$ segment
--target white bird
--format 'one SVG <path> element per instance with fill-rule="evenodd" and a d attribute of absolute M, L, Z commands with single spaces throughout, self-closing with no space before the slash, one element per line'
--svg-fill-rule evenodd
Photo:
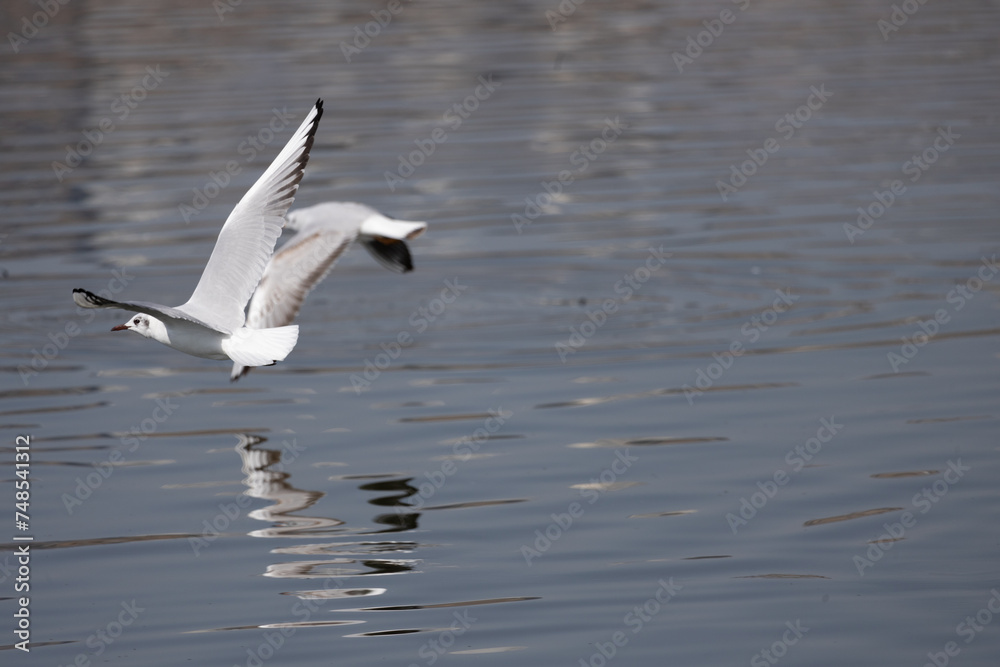
<path fill-rule="evenodd" d="M 405 241 L 414 239 L 426 230 L 427 223 L 392 219 L 365 205 L 351 202 L 327 202 L 288 213 L 286 228 L 295 232 L 295 236 L 278 250 L 268 263 L 260 282 L 250 301 L 247 314 L 247 326 L 254 328 L 282 327 L 292 322 L 309 292 L 325 278 L 341 255 L 358 239 L 383 266 L 398 272 L 407 272 L 413 269 L 411 256 Z M 230 378 L 235 381 L 250 371 L 248 365 L 235 361 Z"/>
<path fill-rule="evenodd" d="M 316 104 L 273 162 L 235 207 L 223 226 L 211 255 L 193 294 L 185 304 L 175 307 L 140 301 L 112 301 L 82 289 L 73 289 L 73 300 L 83 308 L 117 308 L 136 312 L 123 324 L 113 327 L 112 331 L 130 330 L 187 354 L 208 359 L 229 360 L 244 366 L 270 365 L 285 358 L 294 347 L 298 337 L 298 327 L 256 328 L 246 322 L 245 308 L 260 280 L 285 222 L 284 216 L 291 205 L 304 171 L 323 110 L 323 100 L 317 100 Z"/>

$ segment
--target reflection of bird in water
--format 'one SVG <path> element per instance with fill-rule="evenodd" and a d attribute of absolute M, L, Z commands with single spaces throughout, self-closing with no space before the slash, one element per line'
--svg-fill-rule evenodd
<path fill-rule="evenodd" d="M 243 461 L 245 495 L 274 501 L 273 505 L 250 512 L 249 517 L 273 524 L 269 528 L 253 531 L 249 535 L 259 537 L 312 537 L 316 536 L 359 537 L 401 532 L 417 528 L 419 515 L 408 500 L 419 492 L 410 477 L 388 474 L 341 476 L 334 480 L 360 483 L 358 489 L 381 494 L 367 502 L 380 508 L 393 508 L 397 511 L 376 514 L 372 522 L 387 527 L 376 530 L 350 530 L 341 520 L 292 514 L 310 508 L 324 496 L 323 492 L 299 490 L 290 484 L 291 474 L 282 470 L 282 455 L 285 450 L 292 454 L 288 462 L 293 461 L 296 450 L 285 442 L 280 450 L 260 447 L 267 439 L 257 436 L 240 434 L 236 450 Z M 311 618 L 328 601 L 375 597 L 385 594 L 389 589 L 368 584 L 385 580 L 367 577 L 403 574 L 417 571 L 419 560 L 395 556 L 414 553 L 422 544 L 399 540 L 362 540 L 298 544 L 271 549 L 271 553 L 309 558 L 271 564 L 263 575 L 271 578 L 307 580 L 309 588 L 281 592 L 299 599 L 293 608 L 293 616 L 304 621 L 280 619 L 257 626 L 263 628 L 288 628 L 357 625 L 367 621 L 350 619 Z M 404 611 L 536 599 L 528 597 L 422 604 L 353 608 L 345 611 Z M 408 628 L 376 631 L 353 636 L 385 636 L 393 634 L 408 634 L 420 630 Z"/>
<path fill-rule="evenodd" d="M 274 468 L 280 467 L 282 452 L 277 449 L 254 449 L 255 445 L 265 442 L 266 438 L 240 434 L 236 450 L 243 461 L 244 483 L 248 488 L 244 493 L 249 496 L 274 501 L 274 505 L 251 511 L 248 516 L 258 520 L 272 523 L 271 527 L 254 531 L 249 535 L 258 537 L 307 536 L 305 535 L 326 536 L 338 535 L 340 531 L 330 531 L 332 527 L 343 525 L 343 521 L 332 518 L 295 516 L 291 513 L 307 509 L 315 504 L 324 494 L 318 491 L 307 491 L 295 488 L 287 482 L 291 474 Z"/>
<path fill-rule="evenodd" d="M 372 521 L 389 527 L 380 531 L 372 531 L 381 533 L 396 532 L 416 529 L 419 512 L 404 511 L 412 507 L 404 500 L 418 493 L 418 489 L 410 484 L 411 478 L 401 478 L 393 477 L 382 481 L 372 482 L 359 486 L 360 490 L 371 491 L 388 492 L 393 494 L 371 499 L 367 502 L 377 506 L 392 507 L 398 508 L 396 512 L 379 514 Z"/>
<path fill-rule="evenodd" d="M 390 526 L 386 529 L 363 531 L 347 529 L 339 518 L 307 517 L 296 514 L 311 507 L 326 494 L 298 489 L 290 484 L 291 474 L 283 470 L 282 454 L 289 446 L 278 449 L 258 447 L 267 440 L 259 436 L 239 434 L 236 449 L 242 460 L 246 495 L 273 501 L 273 505 L 251 511 L 249 517 L 270 523 L 269 527 L 249 532 L 253 537 L 344 537 L 348 535 L 368 535 L 409 530 L 417 527 L 418 513 L 382 513 L 373 518 L 373 523 Z M 336 578 L 365 575 L 394 574 L 413 571 L 416 560 L 385 557 L 390 554 L 410 553 L 418 546 L 415 542 L 393 541 L 351 541 L 290 546 L 273 549 L 272 553 L 333 557 L 322 560 L 294 561 L 269 565 L 265 576 L 283 578 Z M 409 478 L 374 479 L 388 476 L 377 475 L 346 478 L 367 481 L 359 486 L 360 490 L 391 493 L 368 501 L 378 506 L 406 506 L 404 500 L 417 493 L 417 489 L 409 484 Z M 332 589 L 328 587 L 320 591 L 301 592 L 316 597 L 336 597 L 362 594 L 359 589 Z M 364 589 L 368 595 L 381 593 L 385 589 Z"/>

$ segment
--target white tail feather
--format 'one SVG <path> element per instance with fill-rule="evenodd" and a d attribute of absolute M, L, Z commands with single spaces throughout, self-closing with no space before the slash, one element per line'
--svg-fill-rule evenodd
<path fill-rule="evenodd" d="M 262 329 L 252 329 L 245 327 L 236 332 L 232 337 L 223 342 L 223 351 L 235 362 L 231 376 L 234 380 L 242 374 L 242 367 L 269 365 L 285 359 L 297 343 L 298 333 L 298 325 Z"/>
<path fill-rule="evenodd" d="M 427 226 L 425 222 L 408 221 L 391 219 L 376 213 L 362 222 L 359 232 L 361 236 L 378 237 L 400 240 L 412 240 L 424 232 Z"/>

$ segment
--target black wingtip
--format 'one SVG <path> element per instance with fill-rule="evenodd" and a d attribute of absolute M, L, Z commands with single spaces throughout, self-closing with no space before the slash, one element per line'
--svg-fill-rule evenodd
<path fill-rule="evenodd" d="M 398 273 L 406 273 L 413 270 L 413 260 L 406 242 L 393 239 L 376 238 L 362 244 L 383 267 Z"/>
<path fill-rule="evenodd" d="M 303 153 L 302 163 L 304 167 L 314 142 L 319 123 L 323 115 L 323 100 L 318 98 L 314 108 L 316 109 L 316 115 L 312 122 L 308 131 L 308 136 Z M 302 174 L 300 172 L 299 180 Z"/>
<path fill-rule="evenodd" d="M 82 307 L 92 307 L 97 308 L 102 307 L 106 307 L 113 302 L 84 289 L 78 288 L 74 288 L 73 291 L 75 302 Z M 80 294 L 83 296 L 79 299 L 74 295 Z"/>

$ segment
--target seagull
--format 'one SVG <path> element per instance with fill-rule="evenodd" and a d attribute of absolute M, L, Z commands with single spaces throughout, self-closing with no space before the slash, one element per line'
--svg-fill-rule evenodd
<path fill-rule="evenodd" d="M 246 322 L 245 308 L 260 280 L 285 222 L 285 215 L 293 200 L 307 163 L 323 108 L 323 100 L 318 101 L 276 158 L 235 207 L 223 226 L 207 264 L 193 293 L 187 303 L 174 307 L 140 301 L 112 301 L 82 289 L 73 289 L 74 302 L 83 308 L 116 308 L 135 312 L 128 320 L 111 331 L 132 331 L 192 356 L 218 360 L 229 360 L 247 367 L 273 364 L 285 358 L 295 346 L 298 336 L 298 326 L 255 327 Z"/>
<path fill-rule="evenodd" d="M 385 267 L 400 273 L 412 271 L 413 263 L 406 241 L 414 239 L 425 231 L 427 223 L 392 219 L 363 204 L 350 202 L 327 202 L 289 212 L 285 228 L 296 233 L 273 255 L 248 306 L 246 324 L 252 329 L 264 329 L 289 325 L 296 316 L 309 292 L 325 278 L 341 255 L 357 240 Z M 249 366 L 235 360 L 230 379 L 234 381 L 249 372 Z"/>

